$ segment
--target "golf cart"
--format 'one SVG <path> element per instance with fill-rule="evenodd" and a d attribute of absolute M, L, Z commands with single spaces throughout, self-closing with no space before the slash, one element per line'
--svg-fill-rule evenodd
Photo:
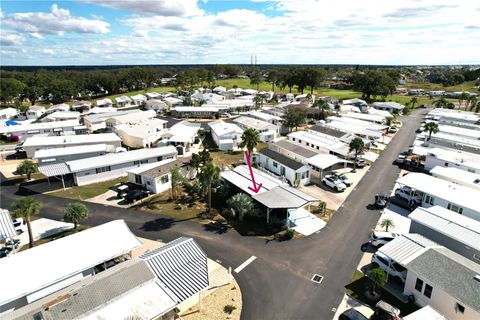
<path fill-rule="evenodd" d="M 385 195 L 376 194 L 375 197 L 375 206 L 378 208 L 385 208 L 387 206 L 388 202 L 388 197 Z"/>

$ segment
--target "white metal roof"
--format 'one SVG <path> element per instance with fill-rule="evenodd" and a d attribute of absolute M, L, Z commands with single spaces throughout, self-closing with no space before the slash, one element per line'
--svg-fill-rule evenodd
<path fill-rule="evenodd" d="M 117 103 L 125 103 L 130 102 L 133 100 L 130 97 L 126 96 L 118 96 L 120 97 L 116 97 L 115 99 Z"/>
<path fill-rule="evenodd" d="M 307 158 L 307 163 L 323 170 L 332 166 L 338 163 L 343 163 L 347 162 L 347 163 L 351 162 L 333 155 L 329 154 L 318 154 L 308 159 Z"/>
<path fill-rule="evenodd" d="M 79 125 L 79 120 L 67 120 L 65 121 L 58 121 L 42 123 L 34 123 L 24 124 L 12 126 L 8 126 L 0 127 L 0 134 L 14 133 L 26 131 L 43 130 L 48 129 L 61 128 L 74 127 Z"/>
<path fill-rule="evenodd" d="M 438 206 L 432 206 L 434 207 L 426 208 L 418 207 L 408 216 L 410 219 L 437 231 L 451 238 L 455 239 L 476 250 L 480 250 L 480 222 L 453 212 L 445 208 Z"/>
<path fill-rule="evenodd" d="M 429 116 L 436 116 L 450 118 L 462 121 L 475 122 L 479 121 L 480 120 L 480 116 L 472 112 L 468 112 L 457 110 L 453 110 L 441 108 L 436 108 L 428 113 Z"/>
<path fill-rule="evenodd" d="M 405 234 L 396 237 L 391 241 L 386 244 L 382 247 L 378 249 L 379 252 L 389 257 L 398 263 L 404 266 L 427 250 L 432 247 L 440 247 L 438 244 L 419 234 Z"/>
<path fill-rule="evenodd" d="M 140 121 L 153 118 L 156 116 L 156 112 L 153 110 L 149 110 L 145 111 L 141 111 L 125 113 L 120 115 L 114 115 L 106 119 L 107 122 L 114 122 L 118 124 L 123 123 L 131 123 Z"/>
<path fill-rule="evenodd" d="M 349 124 L 347 125 L 343 122 L 335 120 L 330 122 L 326 123 L 326 126 L 336 129 L 342 130 L 359 135 L 371 137 L 381 138 L 384 134 L 376 130 L 372 130 L 364 127 L 353 124 Z"/>
<path fill-rule="evenodd" d="M 150 98 L 157 98 L 161 96 L 162 95 L 156 92 L 149 92 L 145 94 L 147 95 L 146 96 Z"/>
<path fill-rule="evenodd" d="M 371 130 L 378 131 L 386 129 L 388 126 L 371 122 L 352 118 L 348 117 L 343 117 L 331 116 L 327 118 L 328 122 L 333 121 L 338 121 L 343 122 L 349 125 L 352 124 L 370 129 Z"/>
<path fill-rule="evenodd" d="M 56 111 L 46 116 L 49 118 L 74 118 L 76 119 L 80 117 L 80 112 L 74 111 Z"/>
<path fill-rule="evenodd" d="M 146 171 L 162 166 L 168 163 L 176 161 L 176 159 L 166 159 L 161 161 L 149 164 L 143 165 L 139 167 L 131 169 L 127 172 L 131 173 L 136 174 L 141 174 Z"/>
<path fill-rule="evenodd" d="M 72 172 L 77 172 L 94 168 L 99 168 L 105 166 L 110 166 L 123 163 L 145 159 L 157 157 L 172 154 L 177 154 L 176 148 L 172 146 L 168 146 L 164 147 L 152 148 L 144 149 L 140 149 L 131 151 L 115 153 L 116 154 L 108 154 L 100 156 L 70 161 L 66 163 Z"/>
<path fill-rule="evenodd" d="M 27 295 L 70 277 L 103 262 L 127 253 L 143 245 L 130 230 L 124 220 L 116 220 L 74 234 L 9 256 L 0 260 L 0 283 L 2 283 L 2 290 L 0 290 L 0 305 Z M 12 276 L 12 271 L 21 274 L 21 281 L 16 277 Z"/>
<path fill-rule="evenodd" d="M 479 199 L 480 195 L 480 191 L 479 191 L 428 175 L 421 173 L 412 172 L 403 176 L 397 180 L 397 183 L 404 185 L 424 193 L 429 194 L 435 197 L 440 198 L 464 208 L 468 208 L 476 212 L 480 212 Z"/>
<path fill-rule="evenodd" d="M 121 142 L 121 139 L 114 133 L 103 133 L 101 134 L 75 135 L 61 136 L 53 136 L 41 137 L 35 136 L 27 138 L 23 144 L 23 147 L 46 147 L 62 145 L 67 146 L 67 145 L 84 144 L 90 144 L 94 143 L 97 144 L 104 143 L 108 144 L 114 142 Z"/>
<path fill-rule="evenodd" d="M 253 118 L 257 118 L 263 121 L 269 122 L 272 120 L 282 121 L 281 120 L 283 119 L 281 117 L 269 114 L 262 112 L 255 111 L 251 111 L 246 114 L 253 117 Z"/>
<path fill-rule="evenodd" d="M 107 152 L 107 144 L 93 144 L 91 145 L 85 145 L 69 147 L 62 148 L 42 149 L 36 151 L 34 155 L 34 159 L 39 159 L 58 156 L 80 154 L 98 152 Z"/>
<path fill-rule="evenodd" d="M 54 163 L 56 164 L 42 165 L 38 167 L 39 172 L 48 177 L 60 176 L 71 173 L 70 169 L 66 163 Z"/>
<path fill-rule="evenodd" d="M 201 126 L 201 123 L 193 123 L 186 121 L 181 121 L 172 126 L 168 132 L 169 138 L 168 140 L 172 142 L 188 142 L 192 140 L 198 132 Z"/>
<path fill-rule="evenodd" d="M 166 129 L 163 128 L 168 121 L 164 120 L 155 118 L 153 119 L 147 119 L 139 122 L 131 123 L 127 123 L 115 126 L 116 132 L 121 136 L 123 136 L 122 133 L 126 135 L 131 136 L 137 137 L 145 139 L 151 137 L 154 139 L 159 139 L 155 136 L 159 133 L 157 132 L 162 132 L 166 133 Z"/>
<path fill-rule="evenodd" d="M 251 177 L 248 167 L 244 165 L 234 167 L 234 170 L 229 170 L 221 172 L 221 177 L 226 180 L 233 184 L 239 188 L 243 191 L 251 195 L 256 194 L 248 188 L 253 187 L 253 183 Z M 252 168 L 255 178 L 257 185 L 261 183 L 262 185 L 258 193 L 264 192 L 282 184 L 283 182 L 259 170 Z"/>
<path fill-rule="evenodd" d="M 228 123 L 221 120 L 210 122 L 209 121 L 208 125 L 215 134 L 219 137 L 220 137 L 226 134 L 237 133 L 241 133 L 244 131 L 237 125 L 232 123 Z"/>
<path fill-rule="evenodd" d="M 178 106 L 171 109 L 178 112 L 218 112 L 219 110 L 220 109 L 216 107 L 212 107 L 206 106 L 208 107 L 202 106 L 198 107 L 184 106 Z"/>
<path fill-rule="evenodd" d="M 138 101 L 146 101 L 147 99 L 147 97 L 146 96 L 141 94 L 136 94 L 138 95 L 134 95 L 130 97 L 131 99 L 135 101 L 135 100 Z"/>
<path fill-rule="evenodd" d="M 374 102 L 373 105 L 374 108 L 378 107 L 383 108 L 387 107 L 388 108 L 393 108 L 399 110 L 401 110 L 405 108 L 405 106 L 400 104 L 401 103 L 393 102 Z"/>
<path fill-rule="evenodd" d="M 435 166 L 430 172 L 433 176 L 444 180 L 451 181 L 470 188 L 480 190 L 480 174 L 473 173 L 468 171 L 452 167 Z"/>
<path fill-rule="evenodd" d="M 5 241 L 5 239 L 11 238 L 17 235 L 14 227 L 13 222 L 9 212 L 7 209 L 1 209 L 0 207 L 0 241 Z"/>
<path fill-rule="evenodd" d="M 112 104 L 112 100 L 108 98 L 104 98 L 106 99 L 100 99 L 96 101 L 96 105 L 99 106 L 101 105 Z"/>
<path fill-rule="evenodd" d="M 472 139 L 480 139 L 480 131 L 471 129 L 463 128 L 455 126 L 445 125 L 439 125 L 438 127 L 440 132 L 443 132 L 449 134 L 468 137 Z"/>
<path fill-rule="evenodd" d="M 380 123 L 385 121 L 385 117 L 381 115 L 375 114 L 367 114 L 361 113 L 349 112 L 343 115 L 343 117 L 345 117 L 362 120 L 372 122 L 380 122 Z"/>
<path fill-rule="evenodd" d="M 453 144 L 456 143 L 463 144 L 477 148 L 480 148 L 480 140 L 477 139 L 448 133 L 440 131 L 440 132 L 432 134 L 432 140 L 433 138 L 445 141 L 449 141 L 453 143 Z M 423 135 L 428 135 L 428 132 L 424 132 Z M 434 140 L 433 142 L 430 142 L 430 144 L 435 144 Z"/>
<path fill-rule="evenodd" d="M 241 116 L 233 120 L 236 123 L 238 123 L 246 127 L 251 128 L 258 130 L 267 130 L 279 128 L 278 126 L 265 121 L 260 120 L 245 116 Z"/>
<path fill-rule="evenodd" d="M 428 148 L 426 155 L 435 157 L 441 160 L 447 161 L 468 167 L 477 168 L 475 169 L 480 169 L 480 158 L 478 155 L 462 151 L 450 149 L 434 148 Z"/>
<path fill-rule="evenodd" d="M 404 319 L 402 320 L 449 320 L 434 309 L 431 306 L 427 305 L 421 309 L 414 312 L 402 318 Z"/>

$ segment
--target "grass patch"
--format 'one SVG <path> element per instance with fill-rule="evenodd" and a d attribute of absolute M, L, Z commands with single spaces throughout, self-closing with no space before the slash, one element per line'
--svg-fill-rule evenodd
<path fill-rule="evenodd" d="M 376 303 L 380 300 L 382 300 L 400 309 L 401 311 L 401 315 L 405 316 L 416 311 L 420 308 L 414 303 L 405 303 L 393 295 L 389 292 L 382 288 L 378 288 L 377 291 L 380 295 L 380 298 L 377 300 L 373 300 L 369 298 L 366 294 L 367 290 L 369 290 L 370 283 L 367 277 L 363 277 L 363 274 L 354 272 L 353 276 L 354 280 L 346 286 L 347 294 L 353 298 L 362 302 L 374 308 Z M 357 276 L 359 278 L 355 280 Z"/>
<path fill-rule="evenodd" d="M 44 238 L 34 241 L 34 247 L 62 238 L 90 228 L 90 226 L 82 225 L 78 225 L 77 229 L 69 229 L 64 231 Z M 28 244 L 26 244 L 21 247 L 18 251 L 18 252 L 23 251 L 28 249 Z"/>
<path fill-rule="evenodd" d="M 50 195 L 65 198 L 76 200 L 84 200 L 95 197 L 104 193 L 108 191 L 112 187 L 117 184 L 127 181 L 129 177 L 120 177 L 115 179 L 82 186 L 73 187 L 66 190 L 61 190 L 50 193 Z"/>
<path fill-rule="evenodd" d="M 115 103 L 114 98 L 121 96 L 131 96 L 139 94 L 144 94 L 150 92 L 175 92 L 177 88 L 173 87 L 157 87 L 153 88 L 150 88 L 142 90 L 133 91 L 125 93 L 118 94 L 106 96 L 104 97 L 99 97 L 89 100 L 91 102 L 95 104 L 96 100 L 108 98 L 113 100 L 111 101 Z"/>
<path fill-rule="evenodd" d="M 206 206 L 203 202 L 197 201 L 188 197 L 182 188 L 179 193 L 179 201 L 173 201 L 170 196 L 170 190 L 148 198 L 133 207 L 134 209 L 144 211 L 166 215 L 178 219 L 197 219 L 201 213 L 202 213 L 206 210 Z"/>

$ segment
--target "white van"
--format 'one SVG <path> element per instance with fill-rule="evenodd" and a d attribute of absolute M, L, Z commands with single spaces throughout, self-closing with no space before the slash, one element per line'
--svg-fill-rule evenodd
<path fill-rule="evenodd" d="M 18 235 L 26 231 L 27 228 L 26 223 L 23 218 L 17 218 L 13 220 L 13 222 L 14 228 L 17 234 Z"/>
<path fill-rule="evenodd" d="M 399 198 L 401 198 L 409 202 L 410 203 L 421 203 L 423 198 L 423 195 L 419 194 L 414 190 L 410 188 L 406 187 L 401 187 L 403 188 L 397 188 L 395 191 L 395 196 Z"/>
<path fill-rule="evenodd" d="M 374 266 L 378 266 L 391 276 L 399 278 L 404 284 L 407 276 L 407 269 L 387 256 L 382 253 L 378 251 L 372 256 L 371 262 Z"/>

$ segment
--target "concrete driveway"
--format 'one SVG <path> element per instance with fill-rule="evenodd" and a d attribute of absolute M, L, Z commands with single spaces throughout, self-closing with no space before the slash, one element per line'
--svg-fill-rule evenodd
<path fill-rule="evenodd" d="M 69 229 L 71 229 L 75 226 L 71 223 L 68 223 L 60 221 L 43 218 L 41 218 L 31 222 L 32 230 L 34 241 L 51 236 Z M 26 231 L 19 235 L 15 238 L 20 240 L 20 246 L 24 245 L 29 243 L 29 239 L 28 230 L 24 230 Z"/>

